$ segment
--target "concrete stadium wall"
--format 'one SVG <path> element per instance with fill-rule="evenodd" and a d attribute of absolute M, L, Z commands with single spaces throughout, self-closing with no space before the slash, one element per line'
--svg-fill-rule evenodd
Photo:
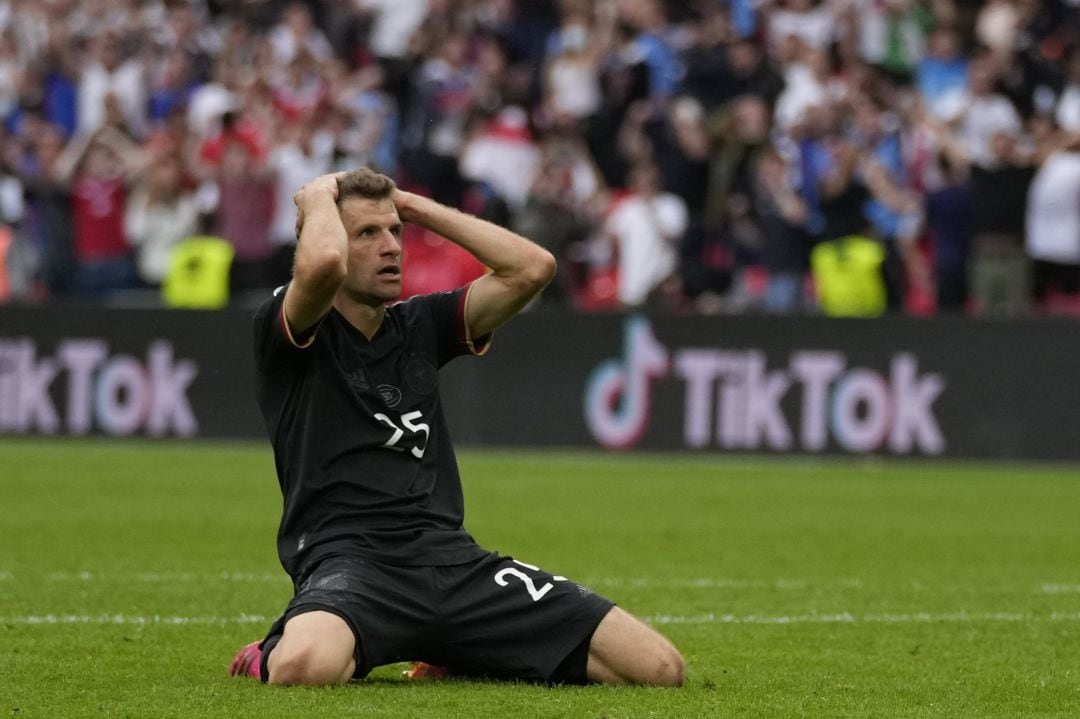
<path fill-rule="evenodd" d="M 587 316 L 537 313 L 524 315 L 499 332 L 487 357 L 455 359 L 441 374 L 442 395 L 455 440 L 462 445 L 510 445 L 902 455 L 1080 460 L 1080 322 L 1065 320 L 992 321 L 890 318 L 870 321 L 757 317 L 718 318 L 634 315 Z M 250 313 L 234 311 L 216 313 L 50 307 L 1 307 L 0 312 L 0 434 L 239 438 L 265 436 L 253 397 Z"/>

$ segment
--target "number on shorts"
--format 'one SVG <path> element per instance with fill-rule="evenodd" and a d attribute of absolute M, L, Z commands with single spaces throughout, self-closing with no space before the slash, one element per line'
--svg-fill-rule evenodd
<path fill-rule="evenodd" d="M 551 582 L 546 582 L 538 589 L 533 578 L 513 567 L 500 570 L 494 576 L 494 581 L 500 586 L 506 587 L 509 583 L 508 577 L 515 577 L 521 580 L 530 596 L 534 602 L 540 601 L 554 586 Z M 521 562 L 517 560 L 513 560 L 515 564 L 536 571 L 540 571 L 538 567 Z M 566 577 L 554 576 L 554 581 L 566 581 Z"/>

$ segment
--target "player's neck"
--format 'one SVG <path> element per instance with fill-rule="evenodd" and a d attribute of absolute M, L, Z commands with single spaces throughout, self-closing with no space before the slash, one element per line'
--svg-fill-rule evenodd
<path fill-rule="evenodd" d="M 373 338 L 380 327 L 385 314 L 386 303 L 370 304 L 354 301 L 339 295 L 335 300 L 334 305 L 340 314 L 351 324 L 355 327 L 369 340 Z"/>

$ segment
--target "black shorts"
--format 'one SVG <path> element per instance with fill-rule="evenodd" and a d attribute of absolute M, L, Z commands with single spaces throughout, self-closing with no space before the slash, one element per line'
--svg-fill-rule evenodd
<path fill-rule="evenodd" d="M 327 611 L 338 615 L 350 626 L 356 638 L 354 678 L 365 677 L 374 666 L 405 661 L 422 661 L 450 668 L 456 674 L 545 682 L 583 682 L 587 643 L 601 620 L 614 606 L 612 602 L 571 581 L 491 552 L 485 557 L 462 565 L 407 567 L 384 564 L 353 556 L 332 556 L 321 561 L 304 580 L 282 616 L 272 627 L 262 646 L 272 648 L 283 633 L 286 620 L 309 611 Z M 567 671 L 568 658 L 580 667 Z"/>

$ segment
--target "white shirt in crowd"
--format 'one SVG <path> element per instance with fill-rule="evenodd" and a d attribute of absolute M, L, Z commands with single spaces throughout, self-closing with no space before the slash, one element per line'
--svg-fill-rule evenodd
<path fill-rule="evenodd" d="M 1036 175 L 1029 190 L 1027 209 L 1026 232 L 1027 252 L 1032 259 L 1066 265 L 1080 265 L 1080 151 L 1062 151 L 1049 156 Z"/>
<path fill-rule="evenodd" d="M 333 49 L 325 35 L 316 28 L 312 28 L 304 38 L 299 38 L 288 28 L 284 26 L 278 26 L 271 31 L 269 39 L 275 59 L 280 66 L 288 65 L 302 50 L 319 60 L 327 60 L 333 57 Z"/>
<path fill-rule="evenodd" d="M 189 130 L 201 139 L 209 138 L 220 130 L 222 114 L 239 108 L 239 99 L 221 83 L 211 82 L 199 87 L 193 94 L 188 104 L 187 113 L 187 125 Z"/>
<path fill-rule="evenodd" d="M 128 60 L 111 71 L 99 62 L 93 62 L 85 67 L 80 78 L 78 93 L 78 117 L 80 134 L 90 134 L 102 127 L 106 119 L 106 97 L 111 94 L 115 97 L 131 131 L 140 136 L 145 128 L 146 107 L 147 98 L 142 65 L 134 60 Z"/>
<path fill-rule="evenodd" d="M 836 31 L 836 21 L 833 8 L 827 1 L 822 4 L 806 12 L 796 12 L 784 9 L 776 9 L 768 16 L 768 35 L 770 47 L 773 52 L 780 48 L 787 37 L 794 35 L 807 45 L 817 49 L 826 49 L 834 39 Z"/>
<path fill-rule="evenodd" d="M 0 222 L 10 225 L 22 220 L 25 212 L 24 189 L 21 181 L 14 177 L 9 176 L 0 179 Z"/>
<path fill-rule="evenodd" d="M 541 153 L 527 129 L 527 116 L 522 109 L 512 106 L 504 109 L 488 128 L 469 139 L 464 147 L 459 160 L 459 168 L 462 176 L 468 179 L 487 183 L 512 207 L 517 208 L 524 204 L 533 181 L 540 165 Z"/>
<path fill-rule="evenodd" d="M 1060 128 L 1073 132 L 1080 132 L 1080 81 L 1068 86 L 1062 94 L 1057 105 L 1055 118 Z"/>
<path fill-rule="evenodd" d="M 615 239 L 618 251 L 618 299 L 626 306 L 639 306 L 645 302 L 649 294 L 674 272 L 676 267 L 678 242 L 687 226 L 687 209 L 682 199 L 670 193 L 661 193 L 648 198 L 634 194 L 618 203 L 606 220 L 605 231 Z"/>
<path fill-rule="evenodd" d="M 961 140 L 972 163 L 981 166 L 987 166 L 993 163 L 991 144 L 994 135 L 1003 132 L 1018 136 L 1022 128 L 1020 117 L 1012 103 L 1002 95 L 994 94 L 986 96 L 971 98 L 961 120 L 960 131 Z"/>
<path fill-rule="evenodd" d="M 296 142 L 280 146 L 272 150 L 267 163 L 276 173 L 275 211 L 270 233 L 271 242 L 276 246 L 293 245 L 296 239 L 296 208 L 293 198 L 302 186 L 312 178 L 328 173 L 331 168 L 334 139 L 329 133 L 317 133 L 311 141 L 311 153 L 306 153 Z"/>
<path fill-rule="evenodd" d="M 402 58 L 406 56 L 411 39 L 426 17 L 428 9 L 428 0 L 353 0 L 359 9 L 375 12 L 370 33 L 370 48 L 377 57 L 390 58 Z"/>
<path fill-rule="evenodd" d="M 199 206 L 194 192 L 181 194 L 170 203 L 149 204 L 145 192 L 136 192 L 128 202 L 125 214 L 125 233 L 129 243 L 136 249 L 136 265 L 139 276 L 145 281 L 156 284 L 163 282 L 169 270 L 172 250 L 177 243 L 195 234 L 198 227 Z"/>
<path fill-rule="evenodd" d="M 809 67 L 801 63 L 792 63 L 784 69 L 785 88 L 777 99 L 774 115 L 775 124 L 786 131 L 804 120 L 806 114 L 811 108 L 827 105 L 830 99 L 828 88 L 817 79 Z"/>
<path fill-rule="evenodd" d="M 589 60 L 560 56 L 552 60 L 546 76 L 549 89 L 549 95 L 554 111 L 578 118 L 585 118 L 597 111 L 602 103 L 602 93 L 596 67 Z"/>

